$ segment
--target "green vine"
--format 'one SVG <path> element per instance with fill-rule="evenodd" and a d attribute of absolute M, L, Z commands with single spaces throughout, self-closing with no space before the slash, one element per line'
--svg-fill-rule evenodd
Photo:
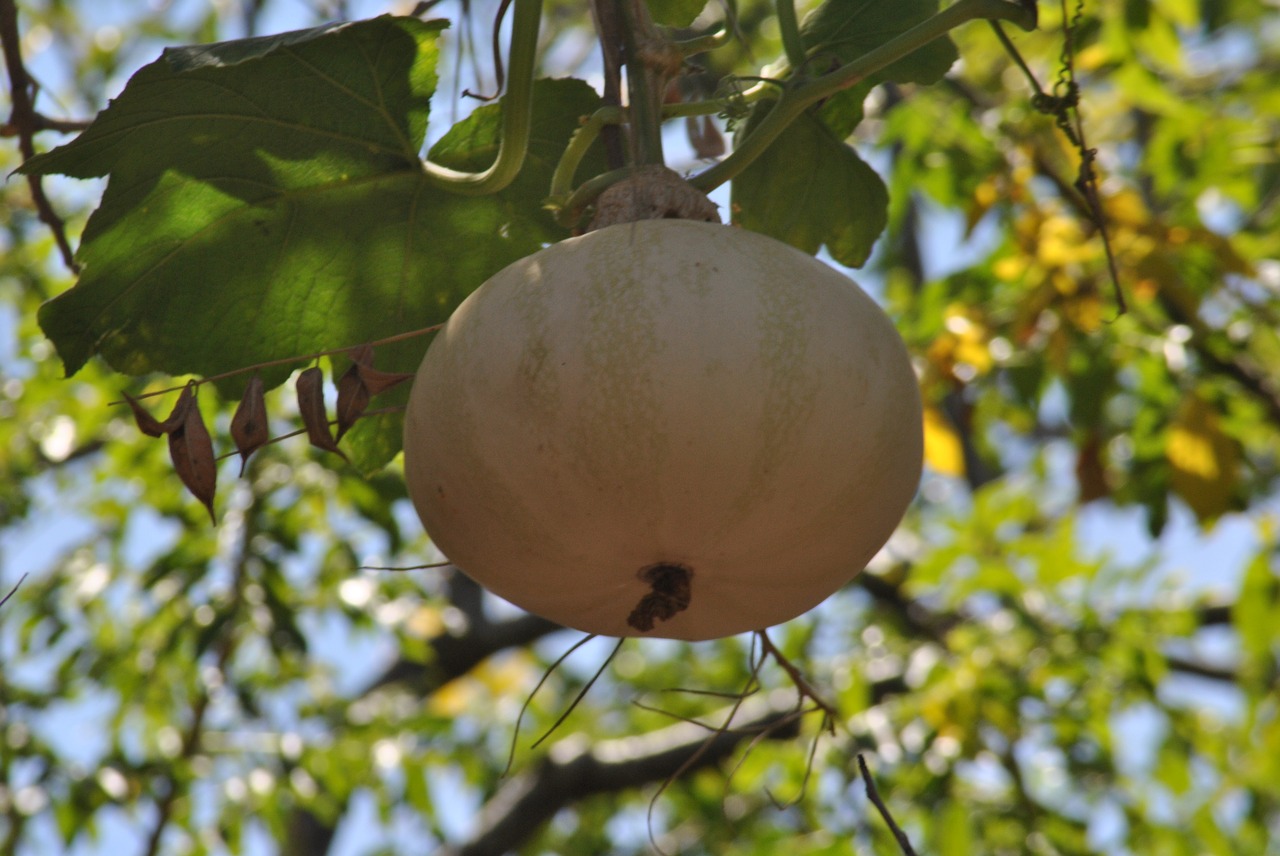
<path fill-rule="evenodd" d="M 775 0 L 775 10 L 785 54 L 788 62 L 793 70 L 798 70 L 802 69 L 806 60 L 806 54 L 801 36 L 796 12 L 793 0 Z"/>
<path fill-rule="evenodd" d="M 780 91 L 775 104 L 756 129 L 720 162 L 688 180 L 693 187 L 706 193 L 739 175 L 771 145 L 803 112 L 824 99 L 852 86 L 962 25 L 975 20 L 1008 21 L 1028 31 L 1036 26 L 1035 6 L 1003 0 L 961 0 L 871 52 L 823 76 L 809 80 L 798 77 L 805 58 L 791 0 L 778 0 L 778 15 L 794 78 L 789 81 L 762 80 L 740 94 L 701 102 L 663 105 L 660 119 L 725 113 L 762 100 Z M 548 203 L 561 225 L 574 226 L 581 214 L 605 189 L 632 175 L 629 169 L 616 170 L 590 179 L 571 191 L 574 174 L 586 152 L 604 126 L 625 120 L 620 108 L 605 108 L 586 120 L 574 137 L 556 170 Z M 637 123 L 637 116 L 631 115 L 632 124 Z"/>
<path fill-rule="evenodd" d="M 630 102 L 627 108 L 606 107 L 586 120 L 564 153 L 554 174 L 548 204 L 562 224 L 571 225 L 602 191 L 631 173 L 620 169 L 592 179 L 570 192 L 577 167 L 604 127 L 625 121 L 631 129 L 630 166 L 663 163 L 661 124 L 667 118 L 725 113 L 730 105 L 722 98 L 696 104 L 662 105 L 662 95 L 670 65 L 679 63 L 684 57 L 717 46 L 726 39 L 727 25 L 710 35 L 679 43 L 665 39 L 650 22 L 643 4 L 634 0 L 614 0 L 623 28 Z M 723 160 L 690 179 L 690 184 L 705 194 L 737 176 L 764 152 L 805 110 L 866 78 L 964 24 L 975 20 L 1008 21 L 1028 31 L 1036 26 L 1035 6 L 1003 0 L 961 0 L 865 55 L 814 80 L 801 77 L 805 52 L 792 0 L 777 0 L 776 11 L 793 80 L 781 84 L 782 93 L 758 126 Z M 542 0 L 514 0 L 515 16 L 512 27 L 508 90 L 503 100 L 500 145 L 494 164 L 481 173 L 463 173 L 424 161 L 425 174 L 439 187 L 469 196 L 499 192 L 517 176 L 525 160 L 531 127 L 532 92 Z M 761 82 L 733 98 L 736 106 L 757 101 L 778 90 L 774 82 Z"/>
<path fill-rule="evenodd" d="M 859 83 L 868 77 L 963 24 L 976 20 L 1006 20 L 1027 30 L 1035 27 L 1035 12 L 1027 7 L 1004 0 L 960 0 L 952 5 L 876 49 L 834 71 L 786 90 L 773 108 L 752 133 L 738 143 L 733 152 L 722 161 L 691 179 L 691 184 L 704 192 L 708 192 L 737 176 L 767 149 L 795 119 L 811 106 Z"/>
<path fill-rule="evenodd" d="M 622 107 L 608 106 L 598 110 L 587 119 L 583 123 L 574 133 L 553 174 L 550 199 L 560 204 L 550 204 L 551 208 L 559 208 L 568 201 L 573 191 L 572 184 L 578 167 L 605 126 L 619 124 L 626 118 Z"/>
<path fill-rule="evenodd" d="M 479 196 L 498 192 L 505 188 L 518 176 L 526 159 L 532 126 L 533 86 L 536 71 L 537 47 L 543 0 L 514 0 L 514 7 L 509 58 L 510 72 L 507 83 L 507 91 L 502 100 L 502 120 L 499 147 L 494 163 L 486 170 L 476 173 L 461 172 L 424 160 L 424 174 L 434 185 L 448 191 L 465 195 Z"/>

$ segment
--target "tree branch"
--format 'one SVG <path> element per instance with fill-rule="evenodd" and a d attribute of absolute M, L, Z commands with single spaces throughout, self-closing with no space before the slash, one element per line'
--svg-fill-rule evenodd
<path fill-rule="evenodd" d="M 5 133 L 17 135 L 23 160 L 28 160 L 35 156 L 34 134 L 53 125 L 35 111 L 33 101 L 35 85 L 23 63 L 15 0 L 0 0 L 0 41 L 10 82 L 12 109 Z M 52 231 L 66 266 L 77 274 L 79 269 L 65 231 L 65 225 L 46 196 L 39 176 L 33 174 L 27 176 L 33 202 L 40 218 Z"/>
<path fill-rule="evenodd" d="M 643 736 L 601 741 L 585 747 L 581 736 L 570 737 L 557 743 L 535 770 L 512 779 L 497 792 L 480 813 L 480 827 L 468 842 L 439 851 L 439 856 L 502 856 L 527 839 L 531 832 L 569 804 L 596 794 L 628 790 L 663 780 L 680 771 L 698 751 L 702 753 L 687 770 L 714 765 L 728 758 L 740 745 L 763 734 L 768 739 L 790 739 L 800 731 L 793 700 L 787 694 L 782 702 L 762 703 L 753 709 L 751 720 L 738 728 L 708 735 L 706 730 L 696 724 L 684 722 Z"/>
<path fill-rule="evenodd" d="M 707 732 L 688 722 L 641 737 L 599 742 L 590 749 L 580 747 L 581 736 L 569 737 L 555 744 L 537 768 L 510 781 L 490 801 L 482 813 L 480 827 L 471 840 L 444 852 L 444 856 L 470 856 L 506 852 L 528 838 L 532 830 L 566 805 L 593 794 L 622 791 L 665 779 L 705 743 Z M 562 627 L 531 614 L 493 623 L 483 615 L 483 589 L 457 570 L 448 585 L 450 602 L 467 616 L 467 629 L 457 635 L 442 635 L 431 641 L 431 655 L 424 661 L 398 660 L 353 701 L 397 683 L 419 696 L 426 696 L 500 651 L 527 645 Z M 875 574 L 863 573 L 855 581 L 878 602 L 900 616 L 909 631 L 943 645 L 950 630 L 969 618 L 960 612 L 934 611 L 906 595 L 901 586 Z M 280 843 L 285 856 L 325 854 L 334 838 L 334 826 L 301 809 L 290 817 L 288 841 Z M 696 766 L 717 764 L 747 738 L 755 738 L 761 723 L 778 723 L 796 710 L 792 699 L 788 705 L 757 714 L 753 725 L 719 735 Z M 910 690 L 901 674 L 878 679 L 871 684 L 872 706 Z M 1230 605 L 1211 605 L 1199 610 L 1203 626 L 1230 621 Z M 768 735 L 780 739 L 794 737 L 796 725 L 789 724 Z"/>
<path fill-rule="evenodd" d="M 422 661 L 399 659 L 351 700 L 352 704 L 390 685 L 402 685 L 418 697 L 427 697 L 449 682 L 466 674 L 481 662 L 500 651 L 525 646 L 564 627 L 540 617 L 528 614 L 497 622 L 492 621 L 483 612 L 483 588 L 455 568 L 448 582 L 449 601 L 466 616 L 466 629 L 456 634 L 442 634 L 429 641 L 429 655 Z M 316 856 L 327 852 L 334 839 L 336 827 L 304 808 L 292 812 L 289 819 L 287 840 L 279 842 L 283 856 Z"/>
<path fill-rule="evenodd" d="M 1166 663 L 1171 670 L 1184 674 L 1227 683 L 1236 683 L 1240 676 L 1233 670 L 1225 668 L 1210 666 L 1192 659 L 1176 656 L 1166 655 L 1165 659 Z"/>
<path fill-rule="evenodd" d="M 894 836 L 901 850 L 905 856 L 916 856 L 916 852 L 913 848 L 908 838 L 898 825 L 880 796 L 864 757 L 863 753 L 857 753 L 856 758 L 858 767 L 864 780 L 866 793 L 868 798 L 876 808 Z"/>

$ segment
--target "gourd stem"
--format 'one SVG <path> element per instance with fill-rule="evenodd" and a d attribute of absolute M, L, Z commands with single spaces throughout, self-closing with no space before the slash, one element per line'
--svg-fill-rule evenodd
<path fill-rule="evenodd" d="M 959 0 L 959 1 L 877 48 L 834 71 L 785 92 L 752 133 L 742 140 L 727 158 L 689 180 L 692 185 L 703 192 L 708 192 L 737 176 L 766 149 L 802 113 L 812 105 L 860 82 L 876 72 L 963 24 L 980 19 L 1009 21 L 1029 31 L 1035 27 L 1035 11 L 1008 0 Z"/>
<path fill-rule="evenodd" d="M 802 69 L 806 59 L 806 55 L 798 23 L 794 0 L 776 0 L 775 5 L 776 14 L 783 46 L 787 60 L 792 69 L 797 72 Z"/>
<path fill-rule="evenodd" d="M 620 181 L 630 178 L 635 174 L 635 170 L 629 166 L 593 177 L 578 187 L 559 209 L 556 215 L 557 222 L 569 229 L 573 227 L 586 207 L 594 202 L 601 193 Z"/>
<path fill-rule="evenodd" d="M 492 165 L 484 171 L 471 173 L 450 169 L 427 160 L 423 161 L 424 173 L 430 183 L 447 191 L 472 196 L 494 193 L 506 188 L 520 172 L 526 158 L 532 125 L 533 89 L 542 6 L 542 0 L 515 0 L 508 60 L 509 74 L 506 92 L 501 101 L 501 123 L 499 149 Z"/>
<path fill-rule="evenodd" d="M 599 192 L 629 174 L 626 169 L 609 174 L 607 181 L 588 183 L 575 192 L 572 184 L 578 167 L 605 127 L 621 124 L 627 118 L 622 108 L 615 106 L 607 106 L 599 109 L 586 119 L 574 133 L 553 174 L 547 207 L 562 213 L 581 208 L 592 201 Z M 662 105 L 662 119 L 719 114 L 726 109 L 726 101 L 719 99 L 714 100 L 683 102 Z M 770 82 L 762 82 L 733 97 L 732 104 L 745 105 L 754 103 L 775 86 Z M 572 223 L 562 222 L 566 226 Z"/>
<path fill-rule="evenodd" d="M 663 92 L 655 91 L 655 84 L 661 83 L 661 76 L 655 73 L 646 60 L 646 53 L 656 36 L 642 0 L 616 0 L 623 25 L 623 32 L 631 139 L 630 166 L 665 164 L 661 134 L 661 103 Z"/>

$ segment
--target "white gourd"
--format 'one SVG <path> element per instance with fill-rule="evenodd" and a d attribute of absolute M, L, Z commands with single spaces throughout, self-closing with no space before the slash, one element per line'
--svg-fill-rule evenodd
<path fill-rule="evenodd" d="M 922 464 L 922 404 L 907 352 L 890 319 L 856 284 L 821 262 L 770 238 L 733 227 L 682 220 L 651 220 L 612 226 L 550 247 L 503 269 L 464 301 L 432 343 L 414 382 L 407 414 L 404 463 L 410 495 L 434 543 L 459 567 L 494 593 L 538 615 L 593 634 L 703 640 L 771 626 L 811 609 L 855 576 L 890 537 L 916 491 Z"/>

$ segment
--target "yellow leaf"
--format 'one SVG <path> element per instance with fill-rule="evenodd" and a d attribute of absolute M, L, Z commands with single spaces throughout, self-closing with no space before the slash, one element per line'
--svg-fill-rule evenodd
<path fill-rule="evenodd" d="M 1066 317 L 1075 328 L 1086 333 L 1095 333 L 1103 326 L 1103 302 L 1097 294 L 1086 294 L 1066 301 L 1064 308 L 1064 313 Z"/>
<path fill-rule="evenodd" d="M 1103 202 L 1109 223 L 1113 227 L 1124 225 L 1135 227 L 1145 226 L 1151 219 L 1150 212 L 1141 196 L 1137 191 L 1129 189 L 1123 189 L 1105 198 Z"/>
<path fill-rule="evenodd" d="M 422 605 L 413 611 L 405 621 L 404 626 L 406 631 L 418 638 L 427 639 L 440 635 L 445 631 L 446 627 L 441 610 L 433 605 Z"/>
<path fill-rule="evenodd" d="M 1222 431 L 1217 413 L 1200 396 L 1190 395 L 1185 399 L 1168 431 L 1166 442 L 1166 455 L 1171 467 L 1171 485 L 1175 493 L 1185 501 L 1201 522 L 1212 521 L 1228 509 L 1237 477 L 1239 455 L 1234 441 Z"/>
<path fill-rule="evenodd" d="M 494 699 L 522 697 L 531 690 L 538 673 L 531 655 L 524 651 L 486 659 L 469 673 L 447 683 L 430 696 L 427 703 L 427 710 L 436 716 L 456 717 Z"/>
<path fill-rule="evenodd" d="M 1085 235 L 1078 219 L 1063 215 L 1056 215 L 1045 219 L 1040 228 L 1036 253 L 1038 259 L 1045 267 L 1052 268 L 1089 260 L 1097 256 L 1097 250 Z"/>
<path fill-rule="evenodd" d="M 966 213 L 966 236 L 972 233 L 977 224 L 1000 199 L 1001 195 L 994 179 L 988 178 L 979 184 L 973 191 L 971 203 Z"/>
<path fill-rule="evenodd" d="M 1108 45 L 1101 43 L 1096 43 L 1083 49 L 1077 54 L 1075 63 L 1078 70 L 1095 70 L 1112 61 L 1114 57 L 1113 49 Z"/>
<path fill-rule="evenodd" d="M 997 277 L 1006 281 L 1015 281 L 1023 276 L 1029 266 L 1029 262 L 1024 256 L 1006 256 L 994 262 L 993 271 Z"/>
<path fill-rule="evenodd" d="M 990 334 L 986 326 L 968 308 L 958 305 L 953 305 L 947 308 L 945 315 L 944 329 L 927 350 L 927 357 L 940 372 L 966 383 L 990 370 L 994 362 L 989 349 Z"/>
<path fill-rule="evenodd" d="M 938 473 L 953 476 L 964 476 L 965 470 L 963 447 L 959 437 L 944 415 L 936 407 L 925 407 L 924 412 L 924 442 L 925 458 L 929 466 Z"/>
<path fill-rule="evenodd" d="M 489 691 L 493 697 L 504 697 L 517 693 L 523 694 L 529 691 L 536 680 L 539 672 L 531 656 L 526 651 L 516 651 L 503 656 L 491 658 L 483 663 L 475 671 L 475 676 Z"/>
<path fill-rule="evenodd" d="M 451 718 L 457 717 L 474 707 L 478 694 L 478 683 L 466 675 L 446 683 L 430 696 L 426 706 L 429 713 L 437 716 Z"/>

